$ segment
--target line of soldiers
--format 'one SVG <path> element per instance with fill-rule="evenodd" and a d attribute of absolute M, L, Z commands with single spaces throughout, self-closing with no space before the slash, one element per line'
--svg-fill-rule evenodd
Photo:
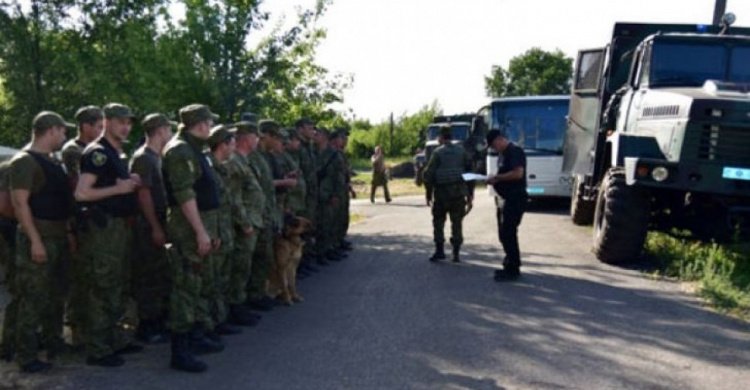
<path fill-rule="evenodd" d="M 269 311 L 278 303 L 266 288 L 274 262 L 274 240 L 280 240 L 284 222 L 301 215 L 316 226 L 314 243 L 307 246 L 297 274 L 301 279 L 320 270 L 319 266 L 344 259 L 352 244 L 345 239 L 349 225 L 350 171 L 344 151 L 347 140 L 347 131 L 316 128 L 308 118 L 297 121 L 294 128 L 284 130 L 275 120 L 245 121 L 230 125 L 214 125 L 218 118 L 206 105 L 194 104 L 180 108 L 178 125 L 161 114 L 150 114 L 141 121 L 146 140 L 129 159 L 123 150 L 136 117 L 128 106 L 112 102 L 102 108 L 87 105 L 76 112 L 78 136 L 64 144 L 66 128 L 73 126 L 53 111 L 40 112 L 33 120 L 31 143 L 0 168 L 0 248 L 12 301 L 5 309 L 1 355 L 8 361 L 15 359 L 24 373 L 47 371 L 55 357 L 84 347 L 87 364 L 113 368 L 124 364 L 123 355 L 144 350 L 135 339 L 150 345 L 171 340 L 171 368 L 188 372 L 204 372 L 208 367 L 195 356 L 224 350 L 223 336 L 241 333 L 242 327 L 258 325 L 261 311 Z M 71 344 L 63 338 L 64 317 L 71 330 Z M 61 160 L 54 155 L 62 147 Z"/>

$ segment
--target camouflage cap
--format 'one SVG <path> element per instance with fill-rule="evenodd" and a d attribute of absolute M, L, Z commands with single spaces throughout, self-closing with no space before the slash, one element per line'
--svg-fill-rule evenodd
<path fill-rule="evenodd" d="M 288 128 L 286 130 L 290 139 L 300 139 L 300 135 L 296 128 Z"/>
<path fill-rule="evenodd" d="M 200 104 L 191 104 L 180 109 L 179 112 L 180 122 L 184 124 L 188 128 L 205 121 L 217 121 L 220 117 L 211 112 L 208 106 Z"/>
<path fill-rule="evenodd" d="M 75 125 L 67 122 L 58 114 L 54 112 L 50 111 L 42 111 L 35 116 L 32 123 L 33 129 L 36 131 L 44 131 L 56 126 L 63 127 L 75 128 Z"/>
<path fill-rule="evenodd" d="M 153 113 L 146 116 L 141 123 L 143 128 L 146 133 L 149 133 L 161 127 L 165 127 L 166 126 L 170 127 L 178 125 L 177 123 L 169 120 L 165 115 L 157 113 Z"/>
<path fill-rule="evenodd" d="M 261 135 L 261 133 L 258 128 L 258 127 L 255 123 L 246 121 L 242 121 L 233 125 L 235 126 L 237 135 L 252 134 Z"/>
<path fill-rule="evenodd" d="M 234 127 L 229 126 L 225 125 L 218 125 L 211 128 L 209 136 L 207 142 L 210 148 L 214 148 L 230 140 L 235 137 Z"/>
<path fill-rule="evenodd" d="M 75 114 L 75 118 L 78 123 L 94 123 L 104 118 L 104 113 L 100 107 L 91 105 L 79 108 Z"/>
<path fill-rule="evenodd" d="M 295 123 L 295 128 L 299 128 L 308 125 L 314 125 L 313 121 L 311 119 L 307 118 L 299 118 Z"/>
<path fill-rule="evenodd" d="M 340 129 L 336 129 L 336 130 L 330 132 L 328 137 L 330 141 L 331 140 L 337 139 L 339 138 L 343 138 L 346 134 L 345 135 L 345 130 Z"/>
<path fill-rule="evenodd" d="M 268 135 L 279 138 L 283 138 L 283 137 L 280 131 L 280 125 L 276 122 L 272 120 L 268 119 L 264 119 L 259 122 L 258 126 L 261 132 L 264 136 Z"/>
<path fill-rule="evenodd" d="M 330 134 L 330 131 L 324 127 L 322 126 L 317 126 L 315 130 L 316 130 L 317 134 L 323 136 L 327 138 Z"/>
<path fill-rule="evenodd" d="M 105 118 L 109 119 L 118 118 L 127 118 L 136 119 L 137 117 L 128 106 L 118 103 L 110 103 L 105 105 L 103 109 Z"/>

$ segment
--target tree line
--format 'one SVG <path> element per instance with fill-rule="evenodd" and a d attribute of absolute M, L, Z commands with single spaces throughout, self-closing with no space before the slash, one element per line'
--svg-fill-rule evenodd
<path fill-rule="evenodd" d="M 263 11 L 262 0 L 40 0 L 22 1 L 0 1 L 0 99 L 0 144 L 18 147 L 27 141 L 32 117 L 41 110 L 55 110 L 70 119 L 78 107 L 89 104 L 100 105 L 114 101 L 129 105 L 141 116 L 154 112 L 162 112 L 174 118 L 179 107 L 196 102 L 207 104 L 227 122 L 237 120 L 242 112 L 252 112 L 287 124 L 302 115 L 320 121 L 333 121 L 339 114 L 328 109 L 329 104 L 342 101 L 342 93 L 351 83 L 351 76 L 332 73 L 315 62 L 315 50 L 327 33 L 317 23 L 329 6 L 332 0 L 318 0 L 311 9 L 300 9 L 290 27 L 270 26 L 270 15 Z M 248 45 L 249 37 L 262 33 L 257 44 Z M 184 17 L 175 18 L 171 11 L 184 8 Z"/>

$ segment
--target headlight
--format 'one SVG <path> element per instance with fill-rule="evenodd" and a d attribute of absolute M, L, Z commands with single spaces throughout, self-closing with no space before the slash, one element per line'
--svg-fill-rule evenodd
<path fill-rule="evenodd" d="M 669 177 L 669 173 L 668 169 L 662 166 L 661 166 L 654 168 L 651 173 L 652 178 L 656 181 L 659 182 L 664 182 Z"/>

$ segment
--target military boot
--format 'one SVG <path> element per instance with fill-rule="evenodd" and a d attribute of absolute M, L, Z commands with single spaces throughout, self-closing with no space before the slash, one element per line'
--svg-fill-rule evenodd
<path fill-rule="evenodd" d="M 207 337 L 202 325 L 196 324 L 189 335 L 189 351 L 197 355 L 216 353 L 223 351 L 224 347 L 223 343 L 211 339 Z"/>
<path fill-rule="evenodd" d="M 460 261 L 459 253 L 460 251 L 460 245 L 455 245 L 453 246 L 452 255 L 453 255 L 452 260 L 455 263 L 459 263 Z"/>
<path fill-rule="evenodd" d="M 435 250 L 434 254 L 428 259 L 432 262 L 436 262 L 436 261 L 445 259 L 446 257 L 444 250 L 444 244 L 442 243 L 436 243 L 435 246 Z"/>
<path fill-rule="evenodd" d="M 170 364 L 171 368 L 180 371 L 195 373 L 203 372 L 207 370 L 207 365 L 203 362 L 196 359 L 189 351 L 188 344 L 189 342 L 187 334 L 172 334 L 171 353 L 172 351 Z"/>

